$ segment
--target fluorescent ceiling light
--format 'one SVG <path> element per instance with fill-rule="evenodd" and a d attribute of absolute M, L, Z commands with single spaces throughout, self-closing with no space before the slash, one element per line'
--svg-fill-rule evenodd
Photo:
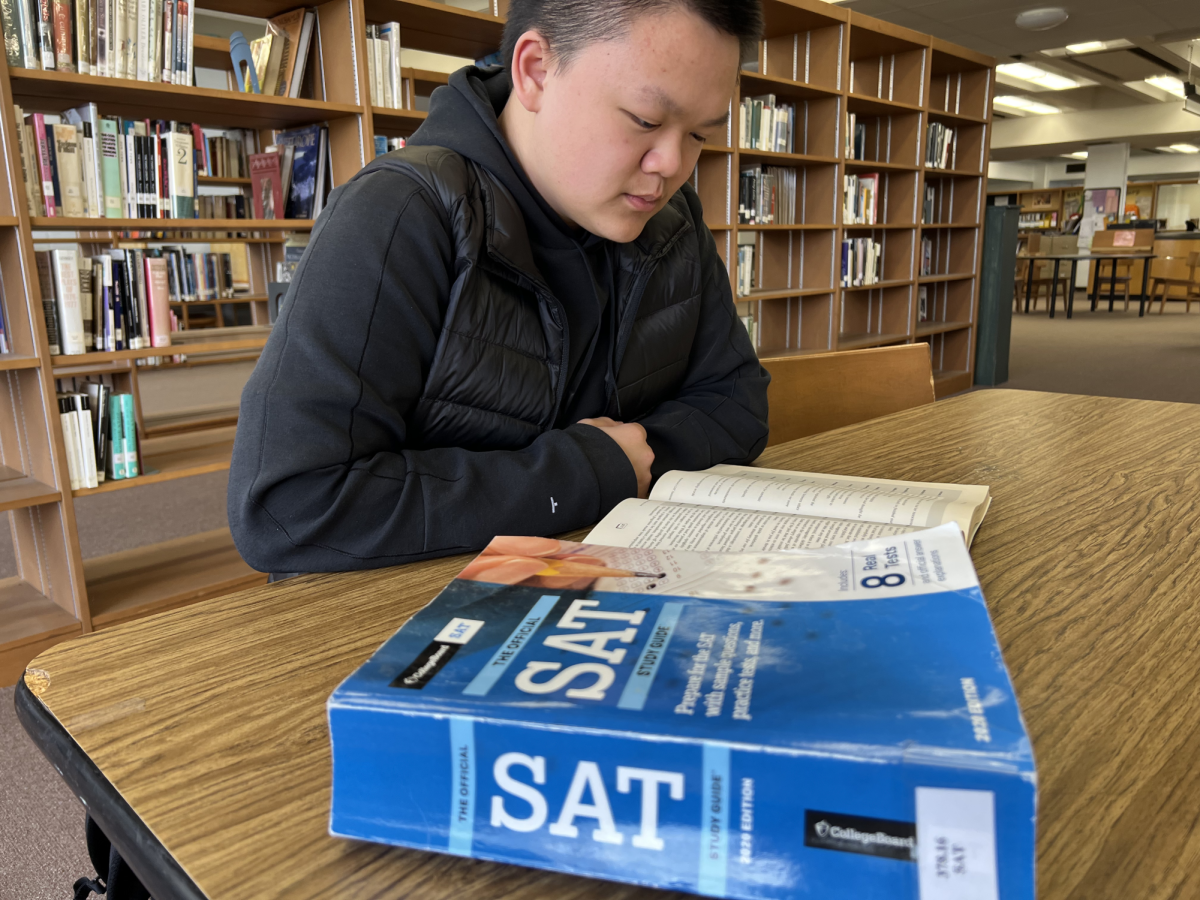
<path fill-rule="evenodd" d="M 1169 145 L 1169 149 L 1177 153 L 1190 154 L 1200 153 L 1200 147 L 1186 143 L 1178 143 Z"/>
<path fill-rule="evenodd" d="M 1108 50 L 1129 48 L 1136 45 L 1125 39 L 1116 39 L 1107 41 L 1088 41 L 1069 45 L 1064 47 L 1049 49 L 1041 51 L 1044 55 L 1051 57 L 1064 57 L 1070 55 L 1083 55 Z"/>
<path fill-rule="evenodd" d="M 994 98 L 994 105 L 1031 114 L 1042 115 L 1062 112 L 1059 108 L 1038 102 L 1022 96 L 998 96 Z"/>
<path fill-rule="evenodd" d="M 997 72 L 1002 75 L 1039 86 L 1048 90 L 1063 90 L 1075 88 L 1081 86 L 1079 81 L 1035 66 L 1023 63 L 1011 63 L 997 66 Z"/>
<path fill-rule="evenodd" d="M 1062 155 L 1068 158 L 1079 160 L 1086 160 L 1088 157 L 1088 151 L 1084 150 L 1085 151 L 1077 151 Z"/>
<path fill-rule="evenodd" d="M 1144 79 L 1145 83 L 1178 97 L 1182 100 L 1185 96 L 1184 89 L 1182 81 L 1177 77 L 1166 75 L 1157 75 Z"/>

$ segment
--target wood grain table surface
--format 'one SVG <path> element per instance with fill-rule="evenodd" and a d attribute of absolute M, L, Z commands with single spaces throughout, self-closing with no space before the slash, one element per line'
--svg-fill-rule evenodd
<path fill-rule="evenodd" d="M 973 546 L 974 559 L 1033 742 L 1039 778 L 1038 885 L 1042 900 L 1184 900 L 1200 896 L 1200 460 L 1200 405 L 995 390 L 977 392 L 770 449 L 759 465 L 838 474 L 991 485 L 994 502 Z M 24 681 L 210 900 L 241 898 L 411 898 L 415 900 L 666 897 L 663 892 L 496 864 L 337 839 L 327 836 L 331 764 L 324 702 L 334 688 L 458 572 L 466 556 L 371 572 L 314 576 L 245 591 L 60 644 L 33 661 Z"/>

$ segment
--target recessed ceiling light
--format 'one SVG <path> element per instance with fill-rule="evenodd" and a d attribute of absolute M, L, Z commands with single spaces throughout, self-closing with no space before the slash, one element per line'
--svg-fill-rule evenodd
<path fill-rule="evenodd" d="M 1152 86 L 1183 99 L 1185 96 L 1183 84 L 1179 78 L 1167 75 L 1157 75 L 1144 79 L 1146 83 Z"/>
<path fill-rule="evenodd" d="M 1169 145 L 1169 149 L 1177 153 L 1190 154 L 1200 153 L 1200 147 L 1186 143 L 1178 143 Z"/>
<path fill-rule="evenodd" d="M 1106 45 L 1104 41 L 1089 41 L 1085 42 L 1067 45 L 1065 49 L 1070 53 L 1075 54 L 1083 54 L 1101 51 L 1106 49 Z"/>
<path fill-rule="evenodd" d="M 1038 102 L 1022 96 L 1002 95 L 994 98 L 994 105 L 1031 114 L 1042 115 L 1062 112 L 1059 108 Z"/>
<path fill-rule="evenodd" d="M 1002 75 L 1037 85 L 1048 90 L 1064 90 L 1082 86 L 1080 81 L 1031 65 L 1023 63 L 1011 63 L 997 66 L 997 72 Z"/>
<path fill-rule="evenodd" d="M 1077 151 L 1062 155 L 1065 157 L 1078 160 L 1086 160 L 1088 157 L 1088 151 L 1084 150 L 1085 151 Z"/>
<path fill-rule="evenodd" d="M 1018 14 L 1015 21 L 1016 26 L 1025 30 L 1036 31 L 1048 30 L 1064 23 L 1069 17 L 1067 11 L 1060 7 L 1047 7 L 1026 10 Z"/>

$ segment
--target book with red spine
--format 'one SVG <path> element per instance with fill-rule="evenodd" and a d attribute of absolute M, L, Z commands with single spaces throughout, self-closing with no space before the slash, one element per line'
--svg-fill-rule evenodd
<path fill-rule="evenodd" d="M 27 119 L 32 128 L 36 146 L 38 166 L 40 174 L 46 217 L 53 217 L 60 214 L 56 200 L 56 194 L 54 186 L 54 177 L 51 140 L 47 133 L 47 116 L 40 113 L 32 113 Z"/>
<path fill-rule="evenodd" d="M 275 219 L 283 217 L 284 205 L 280 159 L 278 151 L 249 155 L 251 186 L 254 217 L 258 219 Z"/>
<path fill-rule="evenodd" d="M 151 343 L 154 348 L 171 346 L 171 314 L 169 304 L 170 295 L 167 262 L 164 258 L 146 256 L 144 260 L 145 279 L 147 290 L 147 305 Z"/>

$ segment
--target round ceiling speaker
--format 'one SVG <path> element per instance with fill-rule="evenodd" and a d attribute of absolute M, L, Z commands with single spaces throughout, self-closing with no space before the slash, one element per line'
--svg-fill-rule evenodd
<path fill-rule="evenodd" d="M 1044 31 L 1060 25 L 1069 18 L 1067 11 L 1059 6 L 1026 10 L 1018 14 L 1015 21 L 1016 26 L 1025 30 L 1034 31 Z"/>

